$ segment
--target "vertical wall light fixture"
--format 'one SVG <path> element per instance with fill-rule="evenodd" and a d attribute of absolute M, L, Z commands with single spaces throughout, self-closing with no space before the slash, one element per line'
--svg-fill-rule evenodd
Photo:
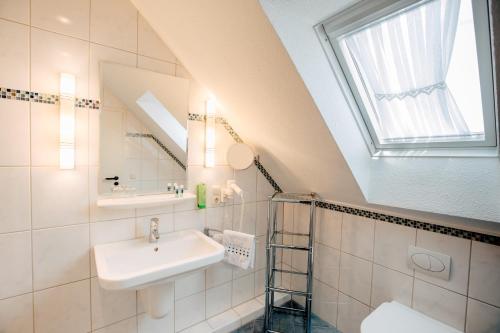
<path fill-rule="evenodd" d="M 205 167 L 215 167 L 215 130 L 216 108 L 216 101 L 213 99 L 207 99 L 205 107 L 206 116 L 205 131 Z"/>
<path fill-rule="evenodd" d="M 75 165 L 75 96 L 76 80 L 74 75 L 65 73 L 60 73 L 60 100 L 59 98 L 60 105 L 60 129 L 59 146 L 60 154 L 59 161 L 60 169 L 74 169 Z"/>

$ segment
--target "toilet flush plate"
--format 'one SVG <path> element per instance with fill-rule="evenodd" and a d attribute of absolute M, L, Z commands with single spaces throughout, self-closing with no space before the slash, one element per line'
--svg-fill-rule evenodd
<path fill-rule="evenodd" d="M 408 249 L 408 259 L 410 267 L 427 275 L 443 279 L 444 280 L 449 280 L 451 264 L 451 256 L 441 253 L 413 246 L 410 245 Z"/>

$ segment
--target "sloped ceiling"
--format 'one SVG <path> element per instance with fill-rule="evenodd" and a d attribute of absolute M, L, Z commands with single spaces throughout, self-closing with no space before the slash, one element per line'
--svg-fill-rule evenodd
<path fill-rule="evenodd" d="M 288 191 L 314 190 L 325 197 L 360 204 L 364 202 L 362 195 L 350 171 L 331 136 L 293 64 L 257 1 L 242 1 L 220 0 L 215 1 L 177 0 L 170 1 L 152 0 L 132 0 L 138 9 L 196 79 L 210 89 L 221 105 L 225 116 L 242 137 L 256 148 L 266 168 L 270 169 L 274 178 Z"/>
<path fill-rule="evenodd" d="M 246 142 L 254 146 L 260 155 L 261 161 L 285 191 L 314 191 L 320 194 L 323 198 L 366 207 L 379 207 L 368 204 L 313 100 L 283 45 L 262 9 L 258 1 L 207 0 L 131 0 L 145 18 L 188 69 L 195 79 L 204 85 L 216 96 L 226 118 Z M 478 222 L 471 227 L 470 220 L 387 207 L 383 208 L 414 217 L 449 224 L 460 224 L 470 229 L 493 228 L 487 223 Z M 334 1 L 333 7 L 344 7 L 347 1 Z"/>

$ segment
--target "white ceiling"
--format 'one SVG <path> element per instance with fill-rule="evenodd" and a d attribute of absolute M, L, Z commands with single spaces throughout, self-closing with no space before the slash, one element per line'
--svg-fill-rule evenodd
<path fill-rule="evenodd" d="M 472 226 L 469 219 L 457 218 L 395 208 L 389 208 L 368 204 L 326 123 L 335 122 L 338 127 L 343 127 L 342 119 L 324 119 L 297 69 L 259 3 L 255 1 L 220 0 L 216 1 L 181 0 L 131 0 L 141 13 L 197 80 L 208 88 L 217 98 L 226 118 L 245 141 L 253 145 L 261 156 L 262 163 L 285 191 L 315 191 L 326 199 L 364 207 L 381 208 L 412 217 L 433 221 L 439 220 L 441 224 L 461 224 L 470 229 L 496 227 L 478 222 Z M 291 1 L 273 1 L 290 6 L 299 3 L 305 4 L 304 15 L 310 14 L 324 18 L 346 5 L 347 1 L 321 1 L 329 6 L 327 11 L 314 5 L 313 1 Z M 316 82 L 316 88 L 334 97 L 340 107 L 346 104 L 340 91 L 331 91 L 321 82 Z M 360 183 L 369 183 L 370 173 L 369 169 L 357 178 Z M 310 49 L 302 47 L 302 59 L 307 59 Z M 304 61 L 300 65 L 314 67 L 314 63 L 308 64 Z"/>

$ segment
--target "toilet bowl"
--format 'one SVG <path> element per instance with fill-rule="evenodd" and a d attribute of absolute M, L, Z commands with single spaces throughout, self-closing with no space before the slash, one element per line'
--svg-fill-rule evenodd
<path fill-rule="evenodd" d="M 382 304 L 361 322 L 361 333 L 447 333 L 460 333 L 462 332 L 441 322 L 431 318 L 425 315 L 399 303 L 393 301 Z"/>

